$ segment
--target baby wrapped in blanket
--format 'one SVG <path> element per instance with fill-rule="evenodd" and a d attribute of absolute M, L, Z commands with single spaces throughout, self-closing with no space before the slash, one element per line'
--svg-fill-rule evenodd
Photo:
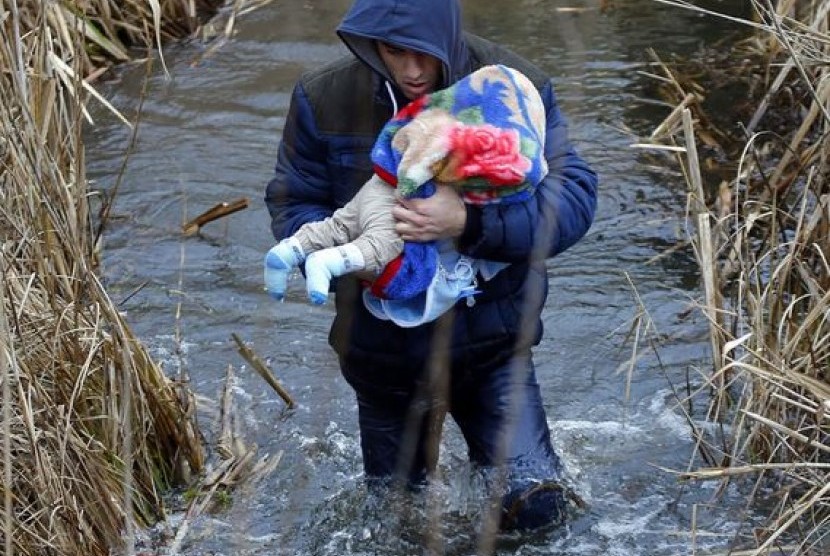
<path fill-rule="evenodd" d="M 479 276 L 487 281 L 507 264 L 473 259 L 457 252 L 451 240 L 428 242 L 404 242 L 395 231 L 395 221 L 390 212 L 398 197 L 430 197 L 438 184 L 456 187 L 465 202 L 477 205 L 521 202 L 531 197 L 548 170 L 544 155 L 545 109 L 536 88 L 523 74 L 504 65 L 485 66 L 449 87 L 417 99 L 398 112 L 382 129 L 371 154 L 375 172 L 351 201 L 324 220 L 307 224 L 272 248 L 265 257 L 265 287 L 274 298 L 283 300 L 290 271 L 305 262 L 306 289 L 312 303 L 325 304 L 332 278 L 363 269 L 377 276 L 363 294 L 365 306 L 378 318 L 389 319 L 401 326 L 410 327 L 430 322 L 465 298 L 471 303 Z"/>

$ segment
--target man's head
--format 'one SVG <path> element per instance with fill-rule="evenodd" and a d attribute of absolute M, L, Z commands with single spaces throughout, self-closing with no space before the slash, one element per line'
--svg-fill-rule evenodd
<path fill-rule="evenodd" d="M 435 91 L 439 86 L 442 76 L 442 62 L 437 58 L 430 55 L 397 46 L 388 42 L 377 41 L 376 44 L 379 55 L 389 73 L 397 86 L 409 100 L 414 100 L 421 96 Z"/>
<path fill-rule="evenodd" d="M 337 34 L 354 55 L 395 87 L 397 94 L 410 100 L 421 95 L 423 76 L 414 67 L 425 60 L 430 81 L 435 80 L 434 90 L 450 85 L 468 73 L 471 68 L 461 21 L 461 8 L 458 0 L 355 0 L 337 29 Z M 402 61 L 396 56 L 399 52 L 382 51 L 383 45 L 395 47 L 411 57 Z M 400 67 L 404 63 L 415 62 L 408 66 Z M 433 60 L 439 61 L 437 69 Z"/>

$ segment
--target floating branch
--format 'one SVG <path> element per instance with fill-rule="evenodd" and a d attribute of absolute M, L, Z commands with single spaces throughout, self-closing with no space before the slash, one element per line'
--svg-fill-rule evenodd
<path fill-rule="evenodd" d="M 197 233 L 201 227 L 208 223 L 231 214 L 248 207 L 249 202 L 247 198 L 241 198 L 231 202 L 223 202 L 216 205 L 198 216 L 184 225 L 182 231 L 185 236 L 191 236 Z"/>
<path fill-rule="evenodd" d="M 240 353 L 277 393 L 285 402 L 289 409 L 295 408 L 295 403 L 289 394 L 281 385 L 277 379 L 273 375 L 270 370 L 250 348 L 246 346 L 236 334 L 232 333 L 232 339 L 236 342 Z"/>

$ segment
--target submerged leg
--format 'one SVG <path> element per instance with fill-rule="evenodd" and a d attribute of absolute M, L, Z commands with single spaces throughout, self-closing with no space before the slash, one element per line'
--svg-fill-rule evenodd
<path fill-rule="evenodd" d="M 482 467 L 503 470 L 503 484 L 493 486 L 501 496 L 501 513 L 500 528 L 505 529 L 530 529 L 564 522 L 566 515 L 566 493 L 561 482 L 562 464 L 552 445 L 540 391 L 530 356 L 514 360 L 492 370 L 468 372 L 465 378 L 453 385 L 452 414 L 462 431 L 468 444 L 470 459 Z"/>
<path fill-rule="evenodd" d="M 341 360 L 341 368 L 345 378 L 356 392 L 362 456 L 365 475 L 370 482 L 386 483 L 390 481 L 399 481 L 414 489 L 423 485 L 426 479 L 426 456 L 425 452 L 426 416 L 418 411 L 418 407 L 413 407 L 417 383 L 415 375 L 397 365 L 381 368 L 377 365 L 348 363 Z"/>

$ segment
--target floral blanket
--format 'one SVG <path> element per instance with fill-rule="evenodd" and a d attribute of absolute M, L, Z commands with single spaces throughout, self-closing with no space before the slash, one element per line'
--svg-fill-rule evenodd
<path fill-rule="evenodd" d="M 543 155 L 545 124 L 545 111 L 537 90 L 524 75 L 506 66 L 492 65 L 483 67 L 450 87 L 419 98 L 398 112 L 384 127 L 375 144 L 372 154 L 375 171 L 405 197 L 426 196 L 418 190 L 433 180 L 456 185 L 463 191 L 465 201 L 479 205 L 495 202 L 520 201 L 528 197 L 547 172 L 547 165 Z"/>
<path fill-rule="evenodd" d="M 374 145 L 372 156 L 375 173 L 392 186 L 405 198 L 428 197 L 435 192 L 436 183 L 458 187 L 465 202 L 477 205 L 523 201 L 529 198 L 548 170 L 544 155 L 545 109 L 536 87 L 520 72 L 502 65 L 490 65 L 477 70 L 448 88 L 421 97 L 400 110 L 384 127 Z M 407 299 L 422 293 L 430 284 L 439 266 L 436 244 L 407 242 L 402 255 L 390 263 L 371 288 L 372 295 L 387 299 Z"/>

